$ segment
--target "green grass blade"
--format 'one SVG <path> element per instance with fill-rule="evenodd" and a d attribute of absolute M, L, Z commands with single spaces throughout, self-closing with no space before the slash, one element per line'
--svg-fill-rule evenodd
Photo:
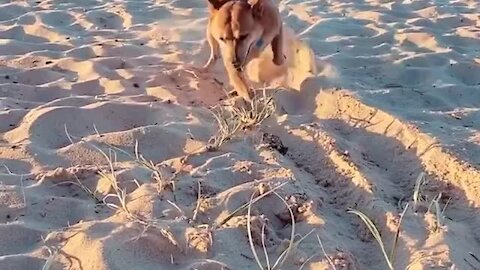
<path fill-rule="evenodd" d="M 401 226 L 404 216 L 406 212 L 409 207 L 409 204 L 407 204 L 404 209 L 399 219 L 398 226 L 395 235 L 394 241 L 392 245 L 392 248 L 390 256 L 390 260 L 392 263 L 392 265 L 395 265 L 395 261 L 397 249 Z"/>
<path fill-rule="evenodd" d="M 363 221 L 374 237 L 378 243 L 380 247 L 384 257 L 390 270 L 394 270 L 393 266 L 390 260 L 384 245 L 380 234 L 378 230 L 375 225 L 370 218 L 363 213 L 357 210 L 350 210 L 347 212 L 357 215 Z"/>

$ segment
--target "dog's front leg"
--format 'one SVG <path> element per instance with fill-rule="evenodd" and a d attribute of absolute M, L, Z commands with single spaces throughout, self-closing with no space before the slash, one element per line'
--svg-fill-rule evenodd
<path fill-rule="evenodd" d="M 236 69 L 230 62 L 224 60 L 224 64 L 226 68 L 230 83 L 239 96 L 243 98 L 246 101 L 251 101 L 252 99 L 252 94 L 246 82 L 245 76 L 243 70 Z"/>
<path fill-rule="evenodd" d="M 202 67 L 203 71 L 209 71 L 209 70 L 217 61 L 220 56 L 220 50 L 218 42 L 215 39 L 211 34 L 209 30 L 209 27 L 207 27 L 207 31 L 206 35 L 207 39 L 210 49 L 210 55 L 208 60 L 206 64 Z"/>
<path fill-rule="evenodd" d="M 281 26 L 279 32 L 273 39 L 271 43 L 273 55 L 273 63 L 277 65 L 283 65 L 285 61 L 286 58 L 283 51 L 283 29 Z"/>

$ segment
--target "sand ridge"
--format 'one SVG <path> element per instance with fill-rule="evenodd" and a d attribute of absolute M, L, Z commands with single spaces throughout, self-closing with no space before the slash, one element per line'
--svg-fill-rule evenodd
<path fill-rule="evenodd" d="M 277 112 L 253 130 L 243 132 L 214 151 L 200 152 L 218 129 L 209 108 L 225 101 L 229 85 L 220 63 L 211 73 L 197 73 L 193 67 L 202 65 L 209 55 L 204 35 L 208 14 L 205 1 L 173 0 L 5 1 L 0 3 L 0 270 L 21 269 L 209 269 L 258 269 L 249 242 L 247 227 L 251 229 L 253 244 L 263 260 L 263 244 L 272 264 L 288 246 L 294 217 L 296 244 L 280 269 L 338 269 L 388 269 L 378 245 L 360 219 L 346 210 L 359 208 L 375 221 L 389 249 L 404 206 L 411 205 L 403 218 L 395 269 L 480 269 L 480 132 L 480 76 L 480 4 L 475 0 L 439 1 L 316 0 L 312 1 L 286 0 L 278 3 L 287 28 L 287 66 L 274 67 L 269 50 L 247 68 L 250 77 L 258 87 L 290 89 L 276 93 Z M 114 174 L 120 189 L 125 191 L 125 210 L 106 207 L 101 201 L 119 206 L 109 174 Z M 235 210 L 250 200 L 253 193 L 269 194 L 251 207 L 251 216 Z M 416 179 L 423 172 L 427 183 L 421 187 L 421 204 L 412 207 Z M 437 225 L 435 213 L 428 204 L 441 193 L 438 205 L 445 209 L 442 227 Z M 279 153 L 266 138 L 271 134 L 284 146 Z M 149 164 L 136 161 L 136 150 Z M 282 184 L 277 196 L 268 192 Z M 318 239 L 323 243 L 328 258 L 322 253 Z M 106 156 L 113 161 L 113 173 L 107 161 Z"/>

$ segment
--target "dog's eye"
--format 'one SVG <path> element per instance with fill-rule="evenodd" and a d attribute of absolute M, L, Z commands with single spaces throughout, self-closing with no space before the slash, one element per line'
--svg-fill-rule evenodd
<path fill-rule="evenodd" d="M 248 36 L 246 33 L 245 35 L 241 35 L 239 38 L 239 40 L 245 40 Z"/>
<path fill-rule="evenodd" d="M 220 37 L 220 40 L 224 42 L 225 40 L 225 38 L 224 37 Z"/>

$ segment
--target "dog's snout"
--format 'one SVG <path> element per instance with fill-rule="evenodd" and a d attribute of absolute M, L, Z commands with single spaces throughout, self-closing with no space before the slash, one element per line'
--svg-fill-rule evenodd
<path fill-rule="evenodd" d="M 241 62 L 235 59 L 235 60 L 232 61 L 232 64 L 234 68 L 238 71 L 241 71 L 242 69 L 242 67 Z"/>

